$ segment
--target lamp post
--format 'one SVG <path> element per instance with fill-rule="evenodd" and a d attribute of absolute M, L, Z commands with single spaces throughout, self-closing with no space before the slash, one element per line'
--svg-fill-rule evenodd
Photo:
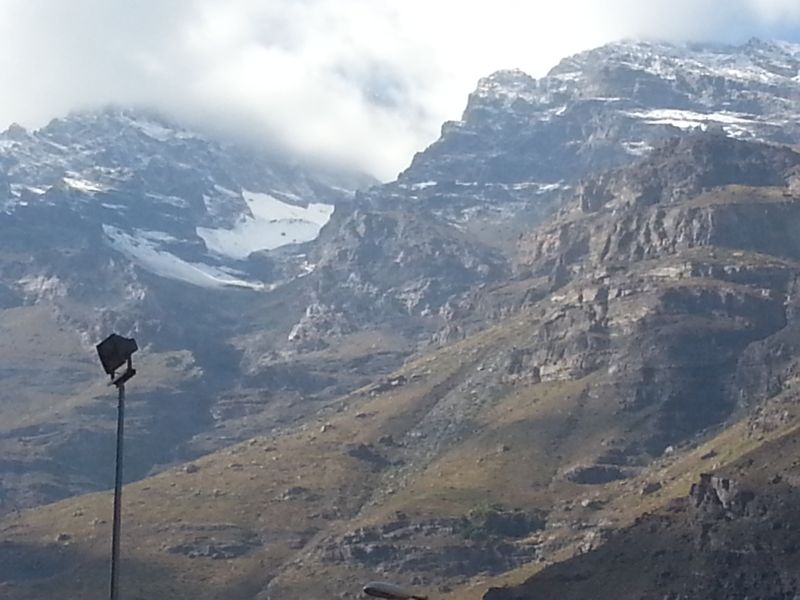
<path fill-rule="evenodd" d="M 123 463 L 125 383 L 137 373 L 132 364 L 132 354 L 137 351 L 138 347 L 134 339 L 112 334 L 96 346 L 102 366 L 111 379 L 109 384 L 118 388 L 118 399 L 114 496 L 109 595 L 110 600 L 118 600 L 118 585 L 119 569 L 121 512 Z M 116 371 L 125 365 L 125 370 L 117 376 Z"/>
<path fill-rule="evenodd" d="M 366 595 L 386 600 L 428 600 L 427 596 L 418 594 L 417 592 L 407 589 L 393 583 L 385 582 L 371 582 L 364 586 L 363 591 Z"/>

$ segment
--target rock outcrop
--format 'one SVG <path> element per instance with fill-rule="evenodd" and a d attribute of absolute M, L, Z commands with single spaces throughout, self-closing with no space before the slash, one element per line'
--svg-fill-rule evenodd
<path fill-rule="evenodd" d="M 692 485 L 689 496 L 694 507 L 708 512 L 723 511 L 727 515 L 734 517 L 743 515 L 748 503 L 752 500 L 753 496 L 752 492 L 745 492 L 739 489 L 737 482 L 731 479 L 716 476 L 705 472 L 700 476 L 700 481 Z"/>
<path fill-rule="evenodd" d="M 747 480 L 739 482 L 726 474 L 704 474 L 692 487 L 688 496 L 655 513 L 641 516 L 635 524 L 613 535 L 603 544 L 589 552 L 547 568 L 518 587 L 490 589 L 483 597 L 487 600 L 534 600 L 557 595 L 568 600 L 590 597 L 600 600 L 618 598 L 620 594 L 642 598 L 681 600 L 700 598 L 719 600 L 794 598 L 800 591 L 800 545 L 797 538 L 798 519 L 794 506 L 798 499 L 798 488 L 783 481 L 797 470 L 794 456 L 768 446 L 739 461 L 735 469 Z M 784 442 L 791 446 L 797 443 L 796 433 Z M 770 473 L 781 470 L 780 476 L 759 473 L 770 467 Z"/>

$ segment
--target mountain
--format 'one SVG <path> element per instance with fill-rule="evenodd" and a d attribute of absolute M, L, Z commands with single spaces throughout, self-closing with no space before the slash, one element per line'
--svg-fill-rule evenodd
<path fill-rule="evenodd" d="M 797 250 L 790 236 L 800 203 L 789 187 L 800 155 L 789 149 L 702 133 L 660 147 L 639 163 L 585 181 L 606 200 L 587 203 L 581 193 L 520 242 L 519 278 L 506 284 L 535 290 L 524 305 L 478 333 L 407 362 L 400 370 L 334 402 L 300 425 L 250 440 L 126 487 L 127 568 L 123 586 L 144 596 L 298 598 L 311 594 L 350 595 L 375 574 L 460 597 L 476 597 L 501 581 L 519 582 L 544 568 L 521 589 L 490 592 L 521 598 L 551 594 L 573 581 L 563 574 L 573 562 L 590 565 L 587 582 L 604 573 L 610 590 L 632 571 L 647 585 L 691 562 L 711 582 L 735 552 L 725 546 L 755 530 L 767 540 L 775 520 L 789 527 L 796 455 L 798 347 L 796 297 Z M 8 551 L 0 565 L 9 598 L 41 595 L 54 584 L 74 595 L 91 596 L 104 578 L 109 495 L 93 493 L 5 519 L 0 529 Z M 750 494 L 777 444 L 786 456 L 770 467 L 768 478 L 781 477 L 775 499 L 768 488 L 744 508 L 731 500 L 737 522 L 730 526 L 710 490 L 700 494 L 698 507 L 683 499 L 706 471 L 734 481 Z M 663 192 L 638 203 L 628 188 L 659 164 Z M 770 568 L 790 578 L 793 558 L 752 566 L 743 594 Z M 754 163 L 766 179 L 736 184 L 725 176 L 733 163 L 745 175 Z M 681 549 L 682 534 L 707 549 L 701 564 Z M 703 191 L 682 193 L 686 182 L 707 177 L 720 183 Z M 637 566 L 637 557 L 658 561 L 664 547 L 672 558 L 663 569 Z M 694 155 L 697 173 L 691 177 L 674 167 Z M 705 520 L 718 523 L 704 542 Z M 732 584 L 709 590 L 731 596 Z M 586 231 L 594 232 L 587 244 L 580 241 Z M 778 539 L 790 542 L 792 528 Z"/>
<path fill-rule="evenodd" d="M 11 129 L 3 136 L 5 178 L 10 198 L 1 221 L 0 298 L 12 388 L 20 391 L 3 399 L 3 486 L 13 508 L 104 487 L 111 481 L 102 448 L 111 448 L 113 412 L 87 343 L 109 328 L 134 333 L 148 344 L 131 388 L 131 480 L 158 472 L 126 486 L 126 590 L 144 597 L 298 598 L 319 595 L 348 597 L 366 580 L 388 578 L 455 597 L 479 598 L 491 586 L 525 584 L 489 593 L 513 598 L 559 593 L 570 564 L 592 565 L 585 581 L 600 586 L 596 573 L 626 567 L 606 582 L 635 573 L 647 595 L 660 590 L 654 581 L 693 559 L 677 547 L 664 571 L 638 563 L 681 540 L 711 545 L 697 577 L 715 578 L 735 553 L 723 551 L 750 530 L 762 537 L 776 520 L 791 523 L 787 507 L 794 496 L 792 434 L 796 426 L 799 154 L 792 99 L 797 90 L 800 49 L 793 45 L 754 41 L 740 47 L 621 42 L 566 59 L 539 82 L 519 72 L 499 72 L 481 81 L 460 122 L 445 125 L 440 139 L 416 157 L 395 182 L 370 186 L 366 179 L 343 175 L 344 182 L 165 124 L 170 133 L 137 141 L 152 118 L 123 111 L 70 116 L 64 154 L 47 150 L 54 134 Z M 105 576 L 108 494 L 86 494 L 9 516 L 0 522 L 0 588 L 9 599 L 47 596 L 56 588 L 71 596 L 93 598 Z M 793 559 L 754 564 L 737 597 L 735 584 L 703 588 L 730 598 L 759 594 L 758 581 L 774 571 L 784 584 L 764 587 L 765 593 L 790 593 Z M 759 498 L 705 536 L 708 519 L 727 518 L 722 479 Z M 753 468 L 780 446 L 774 495 Z M 300 223 L 297 244 L 273 245 L 273 220 Z M 81 152 L 120 157 L 80 171 Z M 149 154 L 170 156 L 151 171 Z M 44 342 L 49 371 L 36 366 Z"/>
<path fill-rule="evenodd" d="M 365 210 L 381 213 L 412 205 L 415 213 L 442 223 L 500 252 L 511 265 L 517 260 L 514 241 L 544 219 L 570 197 L 587 176 L 636 162 L 666 139 L 693 131 L 718 130 L 735 139 L 790 144 L 798 140 L 796 101 L 800 88 L 798 76 L 799 45 L 754 40 L 742 46 L 682 45 L 651 42 L 619 42 L 567 58 L 539 81 L 520 71 L 500 71 L 481 80 L 469 99 L 461 121 L 444 123 L 440 139 L 414 157 L 409 167 L 394 181 L 356 193 L 356 202 Z M 454 339 L 473 327 L 452 320 L 429 319 L 433 340 Z M 470 315 L 481 301 L 469 294 L 453 297 L 445 309 L 448 314 Z M 477 318 L 478 325 L 493 313 L 505 310 L 493 306 L 489 314 Z M 435 315 L 439 305 L 426 312 Z"/>
<path fill-rule="evenodd" d="M 507 261 L 498 250 L 476 241 L 453 226 L 401 210 L 394 213 L 357 208 L 354 190 L 375 183 L 367 177 L 306 166 L 272 151 L 215 140 L 154 113 L 112 108 L 69 115 L 32 134 L 15 125 L 0 136 L 5 195 L 0 221 L 4 243 L 0 264 L 0 293 L 6 333 L 3 352 L 9 384 L 0 401 L 6 416 L 0 439 L 6 453 L 2 491 L 6 511 L 108 486 L 109 475 L 96 460 L 96 450 L 112 445 L 113 404 L 97 380 L 93 344 L 114 329 L 146 342 L 148 382 L 140 391 L 140 417 L 130 427 L 133 453 L 127 475 L 134 480 L 175 461 L 184 460 L 304 417 L 332 399 L 394 369 L 444 323 L 450 302 L 509 273 Z M 155 435 L 159 443 L 138 443 Z"/>
<path fill-rule="evenodd" d="M 301 245 L 315 238 L 338 204 L 351 202 L 355 187 L 372 183 L 368 177 L 344 173 L 338 176 L 282 158 L 276 152 L 216 141 L 154 114 L 115 108 L 69 115 L 32 134 L 15 125 L 0 135 L 0 169 L 5 190 L 0 201 L 0 316 L 5 385 L 0 393 L 0 442 L 4 451 L 0 497 L 6 510 L 108 486 L 109 474 L 101 469 L 96 452 L 112 443 L 113 406 L 99 380 L 93 345 L 112 329 L 136 335 L 145 348 L 140 402 L 131 430 L 133 453 L 128 475 L 138 479 L 156 465 L 174 460 L 181 445 L 218 424 L 218 397 L 241 382 L 236 351 L 230 346 L 237 332 L 252 331 L 253 320 L 242 322 L 242 314 L 271 310 L 263 295 L 274 286 L 295 280 L 312 270 Z M 268 250 L 291 247 L 282 257 L 269 257 Z M 210 445 L 224 444 L 222 432 Z"/>
<path fill-rule="evenodd" d="M 539 81 L 518 70 L 498 72 L 482 80 L 470 98 L 461 121 L 444 124 L 441 138 L 415 157 L 409 169 L 400 176 L 397 183 L 411 185 L 427 181 L 472 183 L 487 180 L 511 187 L 521 184 L 573 182 L 588 172 L 619 165 L 646 153 L 657 139 L 691 129 L 721 128 L 734 138 L 796 143 L 800 56 L 797 45 L 754 40 L 741 47 L 634 42 L 615 43 L 565 59 Z"/>

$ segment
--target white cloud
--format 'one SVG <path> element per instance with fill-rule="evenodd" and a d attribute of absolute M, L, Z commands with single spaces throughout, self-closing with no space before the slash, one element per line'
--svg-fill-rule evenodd
<path fill-rule="evenodd" d="M 800 19 L 800 3 L 792 1 L 780 0 L 754 0 L 752 3 L 755 10 L 761 18 L 769 22 L 779 22 L 785 19 L 795 20 Z"/>
<path fill-rule="evenodd" d="M 622 37 L 738 41 L 754 35 L 766 36 L 794 25 L 800 31 L 800 4 L 795 0 L 531 0 L 227 0 L 222 2 L 211 0 L 4 0 L 0 25 L 0 123 L 16 121 L 35 127 L 72 109 L 112 102 L 150 104 L 222 127 L 289 142 L 300 150 L 340 158 L 388 178 L 406 165 L 412 154 L 434 139 L 443 120 L 457 118 L 478 78 L 500 68 L 519 67 L 540 76 L 563 56 Z"/>

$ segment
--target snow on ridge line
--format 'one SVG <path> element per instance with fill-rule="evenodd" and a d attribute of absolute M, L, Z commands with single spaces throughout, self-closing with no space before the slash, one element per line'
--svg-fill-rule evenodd
<path fill-rule="evenodd" d="M 268 194 L 251 192 L 243 190 L 242 194 L 253 216 L 243 216 L 232 229 L 198 227 L 196 231 L 198 236 L 202 238 L 210 251 L 222 256 L 240 260 L 257 251 L 274 249 L 288 244 L 306 242 L 316 239 L 323 226 L 329 221 L 334 209 L 333 205 L 318 203 L 310 203 L 307 207 L 297 206 L 283 202 Z"/>
<path fill-rule="evenodd" d="M 757 122 L 756 116 L 742 113 L 726 112 L 717 111 L 719 112 L 702 113 L 688 110 L 672 109 L 651 109 L 653 110 L 635 111 L 626 112 L 631 117 L 646 119 L 667 120 L 672 119 L 676 120 L 695 121 L 701 122 L 710 121 L 727 124 L 740 124 Z"/>
<path fill-rule="evenodd" d="M 168 252 L 156 248 L 156 240 L 169 238 L 170 236 L 151 231 L 141 232 L 139 236 L 130 235 L 113 226 L 103 225 L 103 230 L 111 246 L 144 269 L 162 277 L 181 281 L 201 287 L 211 288 L 234 287 L 246 288 L 259 291 L 265 289 L 264 284 L 236 278 L 221 269 L 200 263 L 190 263 Z"/>
<path fill-rule="evenodd" d="M 87 193 L 93 193 L 105 191 L 105 187 L 98 183 L 87 180 L 75 174 L 71 174 L 68 176 L 64 176 L 62 179 L 65 184 L 69 187 Z"/>
<path fill-rule="evenodd" d="M 256 218 L 262 217 L 273 220 L 306 220 L 317 224 L 321 226 L 327 223 L 334 211 L 333 205 L 318 203 L 311 203 L 307 207 L 297 206 L 283 202 L 268 194 L 250 192 L 243 189 L 242 193 L 250 208 Z"/>
<path fill-rule="evenodd" d="M 701 113 L 687 110 L 669 109 L 655 109 L 640 111 L 630 111 L 626 113 L 629 117 L 639 119 L 651 125 L 669 125 L 684 130 L 690 130 L 698 128 L 705 131 L 709 125 L 720 125 L 728 134 L 747 137 L 755 134 L 748 126 L 770 125 L 772 122 L 759 119 L 753 115 L 741 113 L 719 112 Z"/>

